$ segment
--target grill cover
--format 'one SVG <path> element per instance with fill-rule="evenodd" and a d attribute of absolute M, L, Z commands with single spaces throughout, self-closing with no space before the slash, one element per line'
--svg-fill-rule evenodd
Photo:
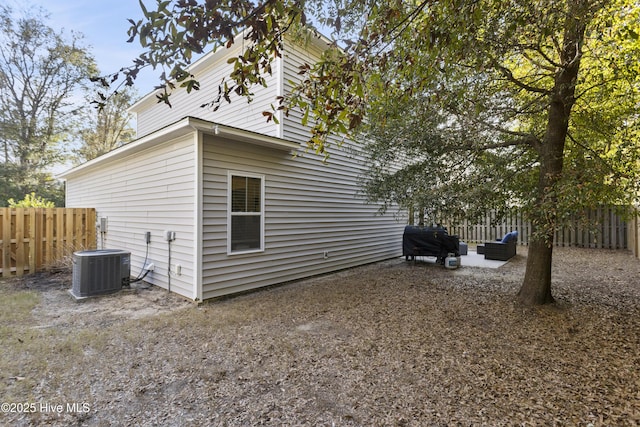
<path fill-rule="evenodd" d="M 442 227 L 435 227 L 413 226 L 409 225 L 405 227 L 403 237 L 403 256 L 433 256 L 444 259 L 449 253 L 453 253 L 455 256 L 459 256 L 459 238 L 455 235 L 448 235 L 446 228 Z"/>

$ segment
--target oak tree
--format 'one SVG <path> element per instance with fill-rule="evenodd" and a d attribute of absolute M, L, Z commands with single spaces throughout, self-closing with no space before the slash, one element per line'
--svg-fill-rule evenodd
<path fill-rule="evenodd" d="M 78 107 L 73 101 L 73 97 L 91 75 L 96 73 L 94 61 L 78 35 L 67 36 L 62 32 L 57 32 L 46 24 L 46 13 L 40 9 L 15 11 L 6 6 L 0 6 L 0 143 L 3 149 L 0 154 L 2 182 L 0 200 L 5 201 L 10 198 L 20 199 L 34 191 L 49 199 L 54 199 L 59 206 L 63 204 L 62 186 L 53 179 L 48 168 L 62 160 L 62 143 L 71 140 L 71 134 Z"/>

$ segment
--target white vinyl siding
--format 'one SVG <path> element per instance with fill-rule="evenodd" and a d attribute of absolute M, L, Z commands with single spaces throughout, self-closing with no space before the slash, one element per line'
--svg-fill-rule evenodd
<path fill-rule="evenodd" d="M 151 240 L 147 262 L 155 264 L 155 270 L 145 277 L 145 281 L 164 288 L 169 287 L 168 243 L 164 238 L 164 231 L 174 231 L 177 239 L 171 243 L 171 262 L 173 269 L 170 280 L 171 290 L 192 299 L 197 297 L 194 285 L 194 240 L 196 174 L 195 169 L 197 152 L 193 132 L 186 136 L 160 144 L 152 145 L 147 149 L 116 160 L 96 165 L 88 170 L 67 176 L 66 190 L 68 207 L 96 207 L 97 218 L 107 217 L 108 230 L 103 239 L 98 235 L 98 248 L 120 249 L 130 251 L 132 255 L 131 274 L 136 277 L 142 269 L 146 250 L 145 233 L 151 231 Z M 178 275 L 175 270 L 178 264 L 182 272 Z"/>
<path fill-rule="evenodd" d="M 315 40 L 304 45 L 297 43 L 287 44 L 283 60 L 284 91 L 288 94 L 292 89 L 300 80 L 299 67 L 305 64 L 313 65 L 322 55 L 321 47 L 324 42 Z M 288 115 L 282 118 L 282 124 L 283 130 L 282 137 L 288 140 L 301 143 L 306 143 L 310 137 L 309 127 L 301 126 L 302 114 L 297 108 L 289 111 Z"/>
<path fill-rule="evenodd" d="M 204 299 L 263 286 L 275 284 L 385 259 L 401 255 L 401 242 L 404 223 L 394 220 L 393 215 L 377 216 L 378 206 L 369 204 L 358 194 L 357 180 L 362 168 L 360 161 L 347 155 L 344 151 L 335 151 L 326 165 L 315 155 L 300 153 L 296 158 L 290 153 L 244 143 L 226 140 L 213 136 L 205 136 L 203 151 L 203 295 Z M 228 233 L 227 220 L 229 171 L 240 171 L 264 177 L 264 252 L 228 255 L 227 251 Z"/>
<path fill-rule="evenodd" d="M 228 77 L 232 69 L 232 65 L 227 63 L 228 59 L 239 54 L 242 44 L 237 44 L 230 50 L 222 49 L 211 56 L 213 60 L 209 66 L 199 68 L 195 75 L 200 84 L 200 90 L 188 92 L 184 89 L 179 88 L 173 91 L 170 97 L 171 107 L 163 103 L 158 103 L 156 98 L 152 95 L 132 108 L 137 120 L 137 137 L 140 138 L 188 116 L 260 133 L 271 136 L 280 136 L 280 127 L 272 121 L 268 123 L 262 112 L 272 110 L 271 105 L 275 103 L 279 88 L 278 60 L 274 62 L 274 74 L 265 76 L 268 87 L 256 86 L 252 87 L 253 101 L 248 103 L 247 98 L 231 93 L 231 104 L 223 99 L 218 110 L 214 112 L 213 107 L 203 107 L 203 105 L 212 102 L 218 96 L 219 86 L 224 79 L 230 83 Z"/>

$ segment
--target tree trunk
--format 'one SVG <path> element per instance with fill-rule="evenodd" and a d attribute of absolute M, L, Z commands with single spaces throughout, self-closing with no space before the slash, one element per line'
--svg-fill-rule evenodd
<path fill-rule="evenodd" d="M 588 13 L 588 0 L 573 0 L 567 2 L 567 16 L 564 29 L 562 50 L 560 54 L 561 66 L 555 74 L 554 86 L 549 95 L 548 120 L 543 140 L 535 145 L 540 161 L 537 192 L 537 198 L 531 220 L 533 227 L 524 280 L 517 299 L 527 305 L 539 305 L 554 302 L 551 292 L 551 271 L 554 233 L 557 226 L 557 198 L 558 184 L 562 178 L 565 141 L 567 137 L 571 110 L 575 102 L 575 90 L 580 63 L 583 42 Z"/>
<path fill-rule="evenodd" d="M 529 249 L 524 280 L 522 285 L 517 295 L 518 300 L 525 305 L 541 305 L 555 302 L 551 292 L 551 276 L 552 256 L 553 246 L 544 241 L 544 239 L 533 237 L 529 245 Z"/>

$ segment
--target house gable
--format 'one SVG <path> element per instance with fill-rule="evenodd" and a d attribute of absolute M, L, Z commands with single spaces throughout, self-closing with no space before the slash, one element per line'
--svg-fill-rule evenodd
<path fill-rule="evenodd" d="M 223 100 L 216 111 L 210 106 L 202 106 L 212 101 L 218 96 L 219 87 L 232 71 L 233 65 L 226 63 L 229 59 L 240 54 L 245 46 L 240 35 L 229 49 L 223 48 L 204 56 L 194 63 L 190 70 L 200 84 L 200 89 L 188 93 L 183 87 L 173 91 L 170 97 L 171 107 L 163 103 L 159 103 L 155 92 L 148 94 L 129 109 L 137 117 L 137 136 L 142 137 L 156 131 L 181 118 L 187 116 L 247 130 L 302 143 L 306 142 L 309 136 L 308 129 L 300 124 L 301 114 L 292 110 L 287 117 L 279 111 L 275 113 L 278 120 L 267 121 L 262 112 L 272 111 L 277 102 L 277 98 L 291 90 L 295 81 L 299 80 L 299 66 L 305 63 L 315 63 L 328 45 L 328 40 L 321 38 L 312 38 L 308 43 L 286 40 L 283 56 L 273 61 L 273 74 L 265 76 L 267 87 L 257 86 L 252 87 L 252 102 L 247 102 L 247 98 L 232 93 L 230 103 Z"/>

